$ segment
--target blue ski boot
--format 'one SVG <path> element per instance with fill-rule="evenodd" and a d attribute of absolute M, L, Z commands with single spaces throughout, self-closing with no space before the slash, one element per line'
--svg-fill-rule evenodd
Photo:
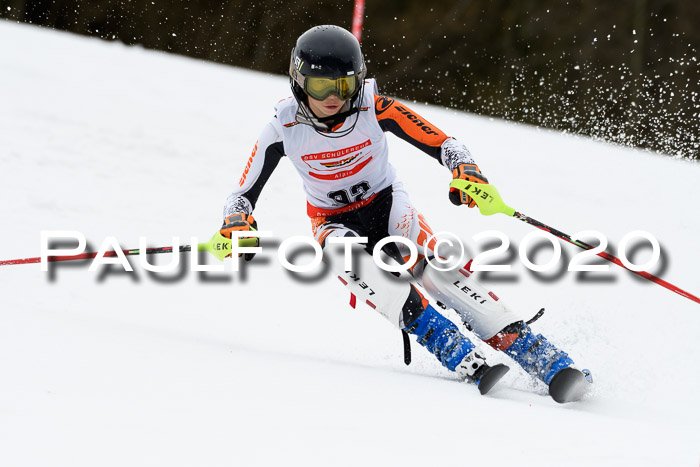
<path fill-rule="evenodd" d="M 568 354 L 556 347 L 540 334 L 534 334 L 527 323 L 520 321 L 510 325 L 487 342 L 496 348 L 502 350 L 511 357 L 530 374 L 539 379 L 549 386 L 549 393 L 556 402 L 563 403 L 578 400 L 586 393 L 593 381 L 589 370 L 579 370 L 573 367 L 574 363 Z M 498 345 L 492 345 L 497 341 Z"/>
<path fill-rule="evenodd" d="M 461 334 L 456 325 L 436 311 L 432 306 L 428 305 L 421 314 L 417 316 L 413 322 L 404 329 L 407 333 L 416 335 L 418 343 L 430 351 L 448 369 L 457 373 L 465 379 L 469 379 L 476 383 L 481 394 L 486 394 L 509 369 L 506 365 L 500 364 L 490 367 L 476 351 L 476 347 L 468 338 Z"/>

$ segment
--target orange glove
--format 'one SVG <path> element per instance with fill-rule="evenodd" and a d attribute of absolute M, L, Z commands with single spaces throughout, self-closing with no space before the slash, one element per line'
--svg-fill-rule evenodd
<path fill-rule="evenodd" d="M 482 175 L 477 165 L 473 164 L 459 164 L 453 171 L 453 179 L 463 179 L 475 183 L 488 184 L 488 181 L 486 177 Z M 456 188 L 450 188 L 449 198 L 452 203 L 458 206 L 463 204 L 471 208 L 475 207 L 477 205 L 470 196 L 464 192 Z"/>
<path fill-rule="evenodd" d="M 224 222 L 220 231 L 221 235 L 227 238 L 231 238 L 231 231 L 252 231 L 257 230 L 257 223 L 252 215 L 248 215 L 243 213 L 237 213 L 227 217 Z M 255 255 L 255 253 L 245 253 L 243 258 L 247 261 L 250 261 Z M 259 246 L 259 237 L 240 237 L 239 239 L 254 238 L 256 241 L 255 247 Z M 242 255 L 239 252 L 239 257 Z"/>

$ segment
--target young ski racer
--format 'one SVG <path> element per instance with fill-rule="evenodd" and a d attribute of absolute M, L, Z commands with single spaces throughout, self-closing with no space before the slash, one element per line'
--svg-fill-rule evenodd
<path fill-rule="evenodd" d="M 365 64 L 359 43 L 353 35 L 340 27 L 326 25 L 312 28 L 300 36 L 292 50 L 289 73 L 293 96 L 279 102 L 274 116 L 264 128 L 237 187 L 226 200 L 221 234 L 230 238 L 232 231 L 248 231 L 258 228 L 252 214 L 262 189 L 282 157 L 287 156 L 302 179 L 314 236 L 325 250 L 333 237 L 367 237 L 366 251 L 371 252 L 378 241 L 388 236 L 401 236 L 411 241 L 430 257 L 419 255 L 409 269 L 414 279 L 433 299 L 454 309 L 476 336 L 494 348 L 505 352 L 528 372 L 549 386 L 550 395 L 560 403 L 579 399 L 590 385 L 590 372 L 574 368 L 572 359 L 541 335 L 536 333 L 492 292 L 476 282 L 466 268 L 441 272 L 426 263 L 434 254 L 430 244 L 423 250 L 432 232 L 425 219 L 412 205 L 388 158 L 387 131 L 419 148 L 452 172 L 453 177 L 477 183 L 488 183 L 466 147 L 399 102 L 378 94 L 375 80 L 366 78 Z M 356 299 L 368 304 L 401 330 L 411 334 L 448 369 L 477 384 L 483 395 L 509 370 L 504 364 L 489 366 L 471 341 L 461 333 L 456 325 L 431 306 L 419 288 L 409 282 L 398 280 L 375 265 L 370 254 L 359 254 L 357 271 L 334 271 Z M 396 242 L 385 245 L 383 251 L 402 265 L 411 256 L 406 244 Z M 477 204 L 462 191 L 449 191 L 451 203 L 473 207 Z"/>

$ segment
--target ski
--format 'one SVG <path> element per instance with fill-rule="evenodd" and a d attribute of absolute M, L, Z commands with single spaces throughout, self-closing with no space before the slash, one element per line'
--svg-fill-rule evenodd
<path fill-rule="evenodd" d="M 509 371 L 509 367 L 503 364 L 496 364 L 498 365 L 491 366 L 486 369 L 477 382 L 477 385 L 481 395 L 487 394 L 500 379 Z"/>
<path fill-rule="evenodd" d="M 549 386 L 549 394 L 557 403 L 565 403 L 577 401 L 581 399 L 590 389 L 592 382 L 592 377 L 589 370 L 579 370 L 575 368 L 569 367 L 561 370 L 554 376 Z"/>

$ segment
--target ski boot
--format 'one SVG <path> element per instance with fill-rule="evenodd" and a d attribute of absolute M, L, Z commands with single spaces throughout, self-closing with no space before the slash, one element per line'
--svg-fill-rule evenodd
<path fill-rule="evenodd" d="M 550 395 L 557 403 L 564 403 L 579 400 L 588 390 L 593 379 L 588 369 L 580 370 L 573 367 L 574 363 L 567 353 L 558 349 L 540 334 L 534 334 L 528 324 L 521 321 L 519 321 L 508 326 L 495 336 L 487 341 L 493 347 L 503 351 L 511 357 L 530 374 L 548 385 Z"/>
<path fill-rule="evenodd" d="M 501 378 L 510 369 L 506 365 L 500 364 L 490 367 L 476 351 L 476 347 L 468 338 L 461 334 L 456 325 L 436 311 L 432 306 L 428 305 L 422 313 L 408 326 L 404 329 L 407 333 L 416 335 L 418 343 L 430 351 L 449 370 L 454 371 L 464 379 L 468 379 L 476 383 L 482 395 L 487 393 Z"/>

